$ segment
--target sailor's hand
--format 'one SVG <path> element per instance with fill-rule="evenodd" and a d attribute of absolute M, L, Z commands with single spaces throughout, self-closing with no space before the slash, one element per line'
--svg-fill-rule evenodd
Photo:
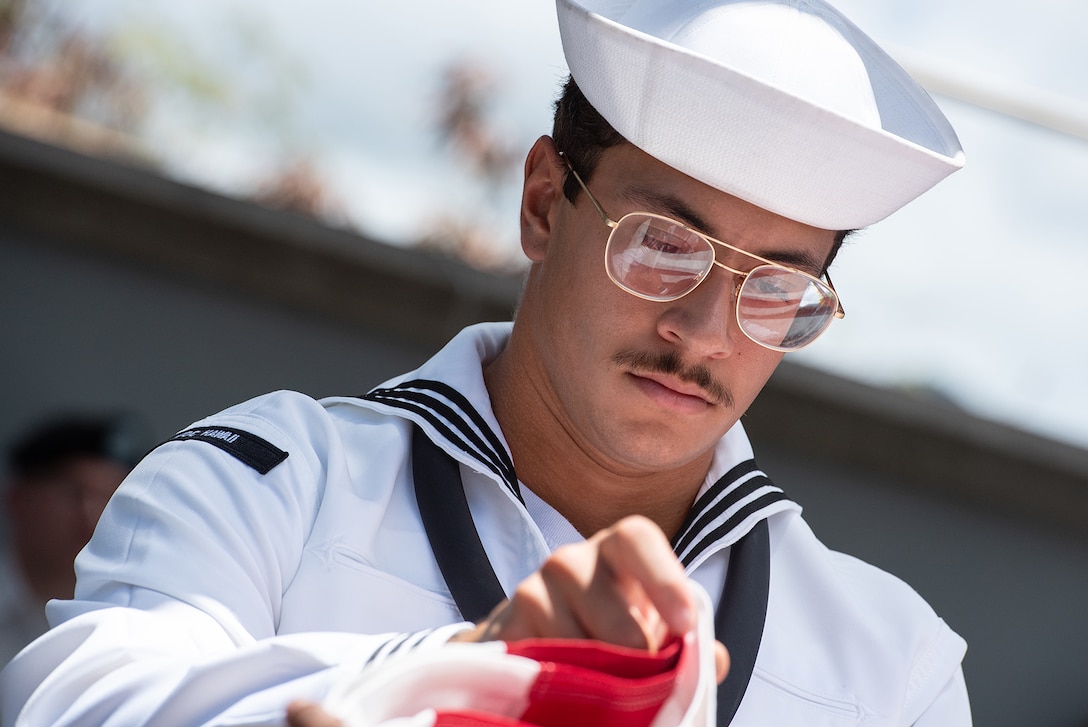
<path fill-rule="evenodd" d="M 343 723 L 337 718 L 327 712 L 315 703 L 300 700 L 292 703 L 288 706 L 286 715 L 288 727 L 343 727 Z"/>
<path fill-rule="evenodd" d="M 513 640 L 538 637 L 594 639 L 621 646 L 656 651 L 670 635 L 682 635 L 695 627 L 696 604 L 686 582 L 686 575 L 663 532 L 648 518 L 633 515 L 594 535 L 585 542 L 557 549 L 537 572 L 518 585 L 513 594 L 476 627 L 453 638 L 457 641 Z M 717 644 L 716 658 L 720 682 L 728 668 L 728 656 L 723 645 Z"/>

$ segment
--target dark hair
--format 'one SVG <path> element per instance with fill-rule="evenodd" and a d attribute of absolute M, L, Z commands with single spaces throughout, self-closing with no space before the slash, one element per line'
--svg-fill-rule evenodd
<path fill-rule="evenodd" d="M 561 94 L 554 104 L 554 117 L 552 137 L 557 147 L 567 158 L 571 165 L 587 183 L 591 177 L 603 151 L 608 148 L 627 142 L 625 138 L 615 130 L 587 100 L 572 77 L 568 77 Z M 564 185 L 564 195 L 573 203 L 580 189 L 572 175 L 567 174 Z"/>
<path fill-rule="evenodd" d="M 29 431 L 12 446 L 8 455 L 8 463 L 11 474 L 17 477 L 30 478 L 46 473 L 76 457 L 87 456 L 111 460 L 128 468 L 133 467 L 150 448 L 150 435 L 142 418 L 134 414 L 123 413 L 103 416 L 60 416 L 43 422 Z"/>

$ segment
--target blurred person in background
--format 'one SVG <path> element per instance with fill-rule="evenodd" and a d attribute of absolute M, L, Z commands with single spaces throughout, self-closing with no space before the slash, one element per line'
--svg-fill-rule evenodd
<path fill-rule="evenodd" d="M 47 600 L 72 598 L 75 585 L 74 559 L 90 538 L 110 496 L 147 449 L 148 437 L 139 420 L 130 415 L 104 416 L 57 416 L 41 423 L 17 438 L 7 454 L 7 484 L 3 495 L 8 537 L 0 554 L 0 663 L 6 663 L 24 646 L 48 629 L 44 610 Z"/>

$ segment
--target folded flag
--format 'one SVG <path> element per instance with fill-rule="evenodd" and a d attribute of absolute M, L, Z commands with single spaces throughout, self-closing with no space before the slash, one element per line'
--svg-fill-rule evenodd
<path fill-rule="evenodd" d="M 713 727 L 715 719 L 716 672 L 713 643 L 713 614 L 706 591 L 693 582 L 689 582 L 698 604 L 697 626 L 691 632 L 671 639 L 655 653 L 591 640 L 533 639 L 512 642 L 452 643 L 436 651 L 409 653 L 370 668 L 333 689 L 324 706 L 350 727 Z"/>

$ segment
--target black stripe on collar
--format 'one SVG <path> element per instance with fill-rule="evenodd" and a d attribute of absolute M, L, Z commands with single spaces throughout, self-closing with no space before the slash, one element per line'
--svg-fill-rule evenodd
<path fill-rule="evenodd" d="M 759 469 L 754 460 L 750 459 L 738 464 L 718 480 L 696 501 L 672 543 L 675 552 L 686 567 L 700 554 L 715 543 L 726 538 L 733 538 L 733 531 L 751 515 L 777 502 L 788 499 L 784 493 Z M 737 511 L 726 517 L 726 513 L 733 509 Z"/>
<path fill-rule="evenodd" d="M 730 535 L 734 531 L 750 516 L 761 511 L 775 503 L 789 499 L 782 491 L 776 489 L 765 493 L 743 506 L 720 525 L 703 534 L 701 538 L 689 549 L 683 553 L 677 552 L 682 564 L 686 568 L 705 550 Z"/>
<path fill-rule="evenodd" d="M 484 419 L 463 394 L 446 384 L 436 381 L 419 379 L 400 383 L 394 387 L 374 389 L 360 398 L 399 408 L 419 415 L 434 427 L 442 436 L 494 472 L 518 499 L 523 502 L 511 457 L 497 436 Z"/>

